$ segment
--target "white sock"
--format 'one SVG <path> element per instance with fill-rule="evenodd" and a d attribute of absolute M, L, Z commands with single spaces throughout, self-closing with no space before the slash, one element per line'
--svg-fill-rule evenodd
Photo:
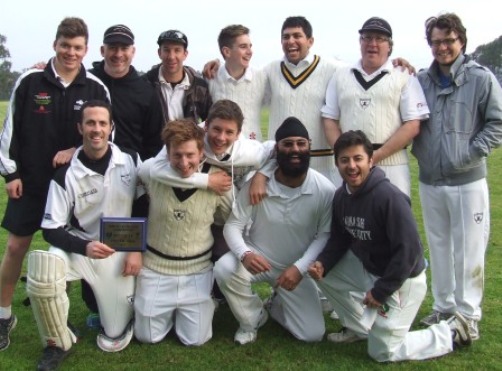
<path fill-rule="evenodd" d="M 9 307 L 0 307 L 0 319 L 9 319 L 11 316 L 12 315 L 11 306 L 7 306 Z"/>

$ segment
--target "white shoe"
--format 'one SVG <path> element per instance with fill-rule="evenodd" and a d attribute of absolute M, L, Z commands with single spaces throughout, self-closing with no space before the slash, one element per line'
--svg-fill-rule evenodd
<path fill-rule="evenodd" d="M 330 317 L 332 319 L 337 320 L 339 319 L 339 315 L 337 314 L 335 310 L 333 310 L 332 312 L 331 310 Z"/>
<path fill-rule="evenodd" d="M 126 348 L 130 342 L 133 336 L 133 321 L 131 320 L 124 331 L 119 337 L 113 338 L 108 337 L 103 331 L 97 336 L 97 344 L 100 349 L 106 352 L 118 352 Z"/>
<path fill-rule="evenodd" d="M 246 330 L 240 327 L 235 334 L 234 339 L 234 341 L 242 345 L 256 341 L 257 335 L 257 330 L 265 324 L 268 319 L 268 312 L 264 309 L 263 308 L 262 313 L 259 322 L 255 330 Z"/>
<path fill-rule="evenodd" d="M 336 333 L 332 333 L 327 335 L 327 340 L 336 343 L 351 343 L 365 340 L 366 338 L 362 336 L 359 335 L 353 331 L 349 329 L 344 327 L 340 332 Z"/>
<path fill-rule="evenodd" d="M 474 320 L 470 319 L 472 320 L 467 320 L 469 332 L 470 336 L 473 342 L 474 341 L 479 340 L 480 336 L 479 334 L 478 321 Z"/>
<path fill-rule="evenodd" d="M 332 304 L 325 296 L 321 296 L 320 299 L 322 309 L 323 313 L 328 313 L 333 311 L 334 309 L 333 305 Z"/>

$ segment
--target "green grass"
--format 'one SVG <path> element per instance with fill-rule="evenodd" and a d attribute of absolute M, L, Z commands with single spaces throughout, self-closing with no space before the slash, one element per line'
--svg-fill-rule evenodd
<path fill-rule="evenodd" d="M 70 320 L 84 333 L 81 341 L 73 347 L 72 354 L 64 363 L 63 370 L 87 370 L 92 369 L 115 370 L 210 370 L 214 369 L 229 370 L 356 370 L 360 369 L 413 370 L 437 370 L 502 369 L 499 360 L 502 353 L 502 319 L 500 287 L 502 287 L 502 231 L 500 227 L 502 220 L 502 171 L 502 151 L 496 151 L 489 159 L 489 183 L 492 208 L 491 212 L 492 232 L 486 259 L 486 275 L 484 309 L 484 316 L 480 325 L 481 339 L 468 349 L 463 349 L 441 358 L 426 361 L 406 362 L 398 364 L 379 364 L 371 360 L 366 353 L 366 342 L 336 346 L 326 341 L 314 344 L 308 344 L 295 340 L 288 332 L 271 320 L 259 331 L 257 342 L 246 346 L 238 346 L 233 343 L 233 337 L 237 324 L 228 308 L 224 306 L 215 313 L 212 340 L 203 346 L 190 348 L 181 345 L 173 334 L 157 345 L 145 345 L 134 342 L 122 352 L 114 354 L 102 353 L 95 344 L 96 331 L 85 329 L 86 309 L 79 296 L 80 291 L 79 284 L 73 285 L 70 291 Z M 25 284 L 21 282 L 17 288 L 12 308 L 19 319 L 18 327 L 12 332 L 10 349 L 0 353 L 0 370 L 25 370 L 34 369 L 42 349 L 31 308 L 23 306 L 22 301 L 26 298 Z M 417 166 L 412 160 L 412 194 L 414 211 L 423 237 L 421 214 L 417 188 Z M 431 307 L 431 297 L 429 293 L 421 308 L 418 318 L 428 313 Z M 327 333 L 341 329 L 339 322 L 327 319 Z M 46 249 L 46 245 L 38 234 L 33 242 L 33 248 Z M 5 249 L 6 233 L 3 229 L 0 233 L 0 257 Z M 0 214 L 3 215 L 6 199 L 5 192 L 0 192 Z M 4 101 L 0 106 L 0 116 L 4 118 L 6 106 Z M 265 287 L 258 287 L 265 292 Z M 420 327 L 415 323 L 414 328 Z"/>

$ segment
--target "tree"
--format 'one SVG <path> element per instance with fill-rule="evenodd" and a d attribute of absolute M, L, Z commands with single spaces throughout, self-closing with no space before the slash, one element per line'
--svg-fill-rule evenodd
<path fill-rule="evenodd" d="M 12 63 L 7 59 L 10 59 L 10 55 L 9 51 L 5 46 L 7 39 L 5 36 L 0 34 L 0 100 L 8 100 L 15 82 L 20 74 L 17 72 L 11 72 Z"/>

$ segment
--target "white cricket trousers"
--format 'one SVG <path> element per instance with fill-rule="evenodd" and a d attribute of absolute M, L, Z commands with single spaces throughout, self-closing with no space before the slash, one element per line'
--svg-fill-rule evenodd
<path fill-rule="evenodd" d="M 411 325 L 425 296 L 427 289 L 425 271 L 416 277 L 407 279 L 400 288 L 389 297 L 382 310 L 380 308 L 372 325 L 363 323 L 363 305 L 352 297 L 351 292 L 367 292 L 373 287 L 378 278 L 365 270 L 361 261 L 349 250 L 338 263 L 318 284 L 324 293 L 332 303 L 343 325 L 363 337 L 367 334 L 368 338 L 368 354 L 378 362 L 428 359 L 447 354 L 453 350 L 453 343 L 451 330 L 447 322 L 443 321 L 426 329 L 417 331 L 409 331 Z"/>
<path fill-rule="evenodd" d="M 122 273 L 126 256 L 126 252 L 117 252 L 105 259 L 92 259 L 80 254 L 72 253 L 68 253 L 56 247 L 50 247 L 49 252 L 54 254 L 64 259 L 67 272 L 66 273 L 67 281 L 84 279 L 91 287 L 97 302 L 99 311 L 101 324 L 106 335 L 111 338 L 116 338 L 122 334 L 133 317 L 133 304 L 135 281 L 134 276 L 128 276 L 124 277 Z"/>
<path fill-rule="evenodd" d="M 241 328 L 250 331 L 256 329 L 263 309 L 263 303 L 257 294 L 252 291 L 251 284 L 258 282 L 266 282 L 274 288 L 277 279 L 284 270 L 273 267 L 270 271 L 254 275 L 249 272 L 235 256 L 231 251 L 217 261 L 214 268 L 215 278 Z M 317 288 L 315 281 L 306 275 L 294 290 L 290 291 L 279 288 L 275 289 L 275 295 L 270 312 L 271 316 L 299 340 L 311 342 L 321 340 L 325 331 L 325 324 Z"/>
<path fill-rule="evenodd" d="M 434 300 L 433 309 L 445 313 L 452 313 L 458 311 L 467 318 L 479 321 L 482 315 L 481 307 L 484 285 L 484 273 L 485 255 L 488 242 L 490 226 L 489 195 L 486 178 L 474 182 L 458 186 L 432 186 L 419 182 L 419 188 L 424 224 L 427 240 L 429 246 L 432 289 Z"/>
<path fill-rule="evenodd" d="M 184 345 L 201 345 L 212 338 L 212 322 L 215 307 L 211 295 L 213 280 L 213 273 L 211 268 L 200 273 L 188 275 L 164 275 L 143 266 L 137 280 L 136 295 L 134 304 L 135 312 L 135 336 L 140 342 L 153 343 L 160 342 L 174 326 L 177 336 Z"/>

